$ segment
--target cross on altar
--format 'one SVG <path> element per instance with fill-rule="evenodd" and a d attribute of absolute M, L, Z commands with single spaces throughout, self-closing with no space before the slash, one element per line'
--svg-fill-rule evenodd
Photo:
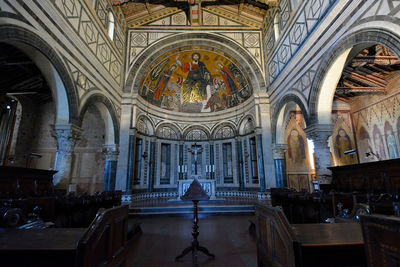
<path fill-rule="evenodd" d="M 199 174 L 198 173 L 197 160 L 198 153 L 199 155 L 203 150 L 204 149 L 200 146 L 198 146 L 195 142 L 194 146 L 191 147 L 193 148 L 189 148 L 188 151 L 189 152 L 193 154 L 194 155 L 195 165 L 195 175 Z"/>

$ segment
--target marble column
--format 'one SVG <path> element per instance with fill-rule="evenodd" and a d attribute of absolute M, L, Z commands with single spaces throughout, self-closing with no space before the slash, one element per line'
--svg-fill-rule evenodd
<path fill-rule="evenodd" d="M 153 192 L 154 188 L 155 177 L 156 173 L 155 164 L 156 157 L 155 153 L 156 145 L 156 139 L 152 139 L 150 143 L 150 147 L 149 164 L 149 179 L 148 188 L 148 192 Z"/>
<path fill-rule="evenodd" d="M 331 171 L 327 168 L 332 166 L 331 156 L 330 151 L 328 144 L 328 139 L 332 133 L 332 124 L 315 124 L 308 126 L 305 130 L 308 138 L 312 139 L 314 143 L 315 165 L 316 170 L 316 174 L 319 184 L 330 184 L 332 179 Z"/>
<path fill-rule="evenodd" d="M 286 163 L 285 158 L 285 153 L 287 149 L 288 146 L 285 144 L 274 144 L 272 149 L 275 168 L 276 183 L 276 187 L 280 188 L 287 187 Z"/>
<path fill-rule="evenodd" d="M 214 151 L 214 142 L 212 141 L 210 141 L 210 179 L 213 180 L 215 179 L 215 168 Z"/>
<path fill-rule="evenodd" d="M 130 132 L 135 128 L 137 108 L 134 99 L 133 101 L 132 96 L 129 92 L 123 95 L 121 106 L 121 109 L 119 143 L 119 157 L 117 170 L 116 183 L 116 190 L 126 191 L 127 183 L 128 171 L 129 145 L 130 139 L 133 134 Z M 126 192 L 126 194 L 130 194 L 130 192 Z"/>
<path fill-rule="evenodd" d="M 179 146 L 179 171 L 180 169 L 179 176 L 179 180 L 183 180 L 183 150 L 184 142 L 182 141 L 180 141 Z"/>
<path fill-rule="evenodd" d="M 238 169 L 239 179 L 239 190 L 244 190 L 245 186 L 244 181 L 244 163 L 242 147 L 242 141 L 240 137 L 236 137 L 236 142 L 237 154 L 236 152 L 238 165 L 239 171 Z"/>
<path fill-rule="evenodd" d="M 103 148 L 104 153 L 105 157 L 105 162 L 104 181 L 104 185 L 103 190 L 106 191 L 110 191 L 115 190 L 116 172 L 117 169 L 118 155 L 119 154 L 118 145 L 114 144 L 110 145 L 105 145 Z"/>
<path fill-rule="evenodd" d="M 68 124 L 70 125 L 55 125 L 55 133 L 57 141 L 57 152 L 55 161 L 55 165 L 54 169 L 58 171 L 54 176 L 53 183 L 56 188 L 68 190 L 68 186 L 70 182 L 72 171 L 73 152 L 76 143 L 79 139 L 82 133 L 82 129 L 74 125 Z"/>
<path fill-rule="evenodd" d="M 135 172 L 134 167 L 135 169 L 135 157 L 136 135 L 136 131 L 137 130 L 133 129 L 131 134 L 129 135 L 128 152 L 128 163 L 127 174 L 126 185 L 125 190 L 126 194 L 131 194 L 132 190 L 132 185 L 134 178 Z"/>
<path fill-rule="evenodd" d="M 264 161 L 263 150 L 262 135 L 261 133 L 257 133 L 256 137 L 257 153 L 257 159 L 258 171 L 258 175 L 260 186 L 260 190 L 261 192 L 265 192 L 266 190 L 266 185 L 264 167 Z"/>

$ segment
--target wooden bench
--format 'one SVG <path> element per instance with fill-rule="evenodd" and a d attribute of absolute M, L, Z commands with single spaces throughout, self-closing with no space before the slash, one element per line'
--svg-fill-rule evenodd
<path fill-rule="evenodd" d="M 335 224 L 290 224 L 284 214 L 280 207 L 271 207 L 258 204 L 256 208 L 257 255 L 258 262 L 258 266 L 287 266 L 287 267 L 300 266 L 365 266 L 364 244 L 361 231 L 361 227 L 358 223 Z"/>
<path fill-rule="evenodd" d="M 79 267 L 110 266 L 124 266 L 126 257 L 128 226 L 128 206 L 120 206 L 113 208 L 99 211 L 93 221 L 88 228 L 59 228 L 16 230 L 2 229 L 0 232 L 0 266 L 6 266 L 52 267 L 55 266 L 67 267 L 74 266 Z"/>
<path fill-rule="evenodd" d="M 367 262 L 369 267 L 394 266 L 400 266 L 400 217 L 379 215 L 363 215 L 365 216 L 360 216 L 362 229 L 365 242 L 365 252 L 367 256 Z"/>

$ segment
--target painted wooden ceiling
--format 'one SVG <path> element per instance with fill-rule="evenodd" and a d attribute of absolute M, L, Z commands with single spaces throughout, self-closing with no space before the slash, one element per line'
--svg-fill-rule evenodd
<path fill-rule="evenodd" d="M 399 73 L 400 69 L 400 61 L 392 51 L 381 45 L 375 45 L 361 51 L 358 55 L 351 60 L 344 69 L 340 80 L 336 90 L 336 97 L 349 97 L 374 93 L 386 93 L 386 86 L 391 76 Z"/>
<path fill-rule="evenodd" d="M 209 0 L 205 1 L 193 0 L 171 0 L 167 1 L 155 0 L 114 0 L 112 5 L 121 7 L 126 19 L 128 27 L 136 28 L 144 26 L 149 23 L 180 12 L 184 11 L 189 21 L 189 26 L 202 26 L 201 17 L 203 10 L 237 22 L 242 24 L 250 28 L 261 29 L 265 21 L 265 17 L 268 16 L 270 9 L 278 4 L 278 0 Z M 198 23 L 194 22 L 192 15 L 198 12 L 200 19 Z"/>

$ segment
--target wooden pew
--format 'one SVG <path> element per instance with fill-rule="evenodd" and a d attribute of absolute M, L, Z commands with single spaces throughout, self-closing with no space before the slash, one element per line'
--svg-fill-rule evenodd
<path fill-rule="evenodd" d="M 89 228 L 59 228 L 16 230 L 2 229 L 0 232 L 0 265 L 5 267 L 12 266 L 47 267 L 60 266 L 92 267 L 97 266 L 112 267 L 125 265 L 128 229 L 128 206 L 121 206 L 113 208 L 99 211 Z"/>
<path fill-rule="evenodd" d="M 367 256 L 367 262 L 369 267 L 394 266 L 400 266 L 400 218 L 395 216 L 373 215 L 365 215 L 361 217 L 361 223 L 365 245 L 365 252 Z"/>
<path fill-rule="evenodd" d="M 289 266 L 287 267 L 299 266 L 365 266 L 365 258 L 361 228 L 358 223 L 336 224 L 290 224 L 286 218 L 280 207 L 272 207 L 256 204 L 257 252 L 258 266 Z"/>

